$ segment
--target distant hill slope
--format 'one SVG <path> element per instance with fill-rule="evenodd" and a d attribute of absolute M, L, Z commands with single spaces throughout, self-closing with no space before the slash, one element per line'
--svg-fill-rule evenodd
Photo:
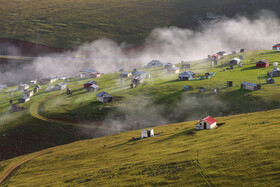
<path fill-rule="evenodd" d="M 72 0 L 47 0 L 43 1 L 31 0 L 16 0 L 12 3 L 7 0 L 0 0 L 0 38 L 11 38 L 43 44 L 54 47 L 63 48 L 74 48 L 83 43 L 92 41 L 101 37 L 106 37 L 121 42 L 126 41 L 129 43 L 138 44 L 142 43 L 147 36 L 154 28 L 174 25 L 185 28 L 195 28 L 201 19 L 207 19 L 206 14 L 211 13 L 231 17 L 237 14 L 243 14 L 250 15 L 263 9 L 273 10 L 278 13 L 280 2 L 276 0 L 200 0 L 124 0 L 120 1 L 114 0 L 80 0 L 76 1 Z"/>
<path fill-rule="evenodd" d="M 57 147 L 42 155 L 32 159 L 17 169 L 12 174 L 4 184 L 10 186 L 126 186 L 158 186 L 163 185 L 182 186 L 277 186 L 280 182 L 280 168 L 279 164 L 280 156 L 279 132 L 279 109 L 262 112 L 217 118 L 220 125 L 217 129 L 209 130 L 193 131 L 196 121 L 167 125 L 154 128 L 156 135 L 155 137 L 132 141 L 132 137 L 140 137 L 140 130 L 122 133 L 91 140 L 81 141 Z M 11 165 L 39 153 L 35 153 L 19 158 L 0 162 L 2 172 Z"/>
<path fill-rule="evenodd" d="M 60 53 L 73 51 L 73 49 L 67 49 L 50 47 L 45 45 L 28 42 L 15 39 L 4 38 L 0 38 L 0 55 L 22 56 L 43 56 L 49 54 Z"/>

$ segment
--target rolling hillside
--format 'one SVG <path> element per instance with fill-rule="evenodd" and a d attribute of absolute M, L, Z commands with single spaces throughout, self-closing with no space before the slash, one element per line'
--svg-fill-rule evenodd
<path fill-rule="evenodd" d="M 239 68 L 235 67 L 233 70 L 223 71 L 230 59 L 241 54 L 227 56 L 219 62 L 219 66 L 210 66 L 208 62 L 200 61 L 192 62 L 192 70 L 201 74 L 208 72 L 216 72 L 214 78 L 197 81 L 178 81 L 177 75 L 166 75 L 166 71 L 162 68 L 143 69 L 151 73 L 151 78 L 146 80 L 138 87 L 134 89 L 129 89 L 130 80 L 125 80 L 125 84 L 120 85 L 119 73 L 105 74 L 96 80 L 101 89 L 96 93 L 87 93 L 82 87 L 87 80 L 72 79 L 68 86 L 72 88 L 73 94 L 67 97 L 65 91 L 45 92 L 47 85 L 43 85 L 42 89 L 32 97 L 31 101 L 22 105 L 26 108 L 23 112 L 9 113 L 9 99 L 17 100 L 21 96 L 21 91 L 14 92 L 13 97 L 6 93 L 0 93 L 0 142 L 1 160 L 11 158 L 43 149 L 83 139 L 94 138 L 114 133 L 173 123 L 195 120 L 208 115 L 216 117 L 275 109 L 279 108 L 279 77 L 275 79 L 276 84 L 266 84 L 267 71 L 272 70 L 271 66 L 267 68 L 255 68 L 255 61 L 264 58 L 272 62 L 280 60 L 279 53 L 267 49 L 267 51 L 249 51 L 244 54 L 243 67 Z M 114 103 L 104 104 L 96 103 L 96 94 L 104 90 L 114 96 Z M 262 89 L 254 92 L 244 90 L 240 90 L 240 84 L 244 81 L 262 84 Z M 186 92 L 182 90 L 185 85 L 191 85 L 195 90 Z M 226 82 L 232 79 L 234 86 L 230 88 L 226 88 Z M 199 87 L 206 87 L 206 92 L 198 93 Z M 212 92 L 217 86 L 221 90 L 217 95 Z"/>
<path fill-rule="evenodd" d="M 10 2 L 7 0 L 0 0 L 0 38 L 10 38 L 42 44 L 53 47 L 64 48 L 74 48 L 84 43 L 92 41 L 96 39 L 104 37 L 112 39 L 120 43 L 125 41 L 129 43 L 138 44 L 143 43 L 144 40 L 155 27 L 176 26 L 184 28 L 196 28 L 200 19 L 205 19 L 206 13 L 212 13 L 231 17 L 237 14 L 251 15 L 258 12 L 262 9 L 266 9 L 278 12 L 280 2 L 276 0 L 210 0 L 124 0 L 120 1 L 112 0 L 81 0 L 77 1 L 69 0 L 47 0 L 43 1 L 29 0 L 17 0 Z"/>
<path fill-rule="evenodd" d="M 280 172 L 279 132 L 279 109 L 275 110 L 217 118 L 220 127 L 212 130 L 193 131 L 196 121 L 186 122 L 156 127 L 154 129 L 157 136 L 132 142 L 131 138 L 140 136 L 140 130 L 127 132 L 90 140 L 80 141 L 41 152 L 23 156 L 18 158 L 0 162 L 0 177 L 12 165 L 30 157 L 34 157 L 14 171 L 3 184 L 10 186 L 118 186 L 157 186 L 161 185 L 180 186 L 271 186 L 277 186 L 280 181 Z"/>

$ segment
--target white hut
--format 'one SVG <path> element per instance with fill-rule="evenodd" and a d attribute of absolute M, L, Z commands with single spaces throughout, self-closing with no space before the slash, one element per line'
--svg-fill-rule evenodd
<path fill-rule="evenodd" d="M 154 136 L 154 130 L 152 129 L 148 129 L 146 130 L 142 130 L 141 133 L 141 138 L 145 138 Z"/>
<path fill-rule="evenodd" d="M 56 85 L 55 86 L 55 90 L 61 90 L 66 89 L 67 85 L 66 83 L 62 82 Z"/>
<path fill-rule="evenodd" d="M 217 122 L 214 118 L 213 118 L 209 116 L 203 119 L 200 119 L 196 125 L 196 129 L 212 129 L 216 127 L 217 127 L 216 121 Z"/>
<path fill-rule="evenodd" d="M 29 89 L 29 85 L 27 84 L 22 84 L 18 86 L 18 90 L 25 90 Z"/>

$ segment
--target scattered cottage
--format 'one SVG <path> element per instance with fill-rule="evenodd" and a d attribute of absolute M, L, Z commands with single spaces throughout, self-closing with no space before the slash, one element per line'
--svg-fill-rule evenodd
<path fill-rule="evenodd" d="M 244 49 L 240 49 L 240 53 L 244 53 L 246 50 Z"/>
<path fill-rule="evenodd" d="M 31 80 L 30 82 L 30 86 L 31 85 L 37 84 L 38 80 L 36 79 L 35 80 Z"/>
<path fill-rule="evenodd" d="M 130 72 L 122 72 L 120 75 L 121 78 L 131 78 L 132 77 L 132 73 Z"/>
<path fill-rule="evenodd" d="M 233 87 L 233 81 L 227 81 L 227 87 Z"/>
<path fill-rule="evenodd" d="M 273 77 L 280 77 L 280 69 L 276 67 L 277 68 L 275 68 L 270 72 L 268 72 L 268 76 Z"/>
<path fill-rule="evenodd" d="M 188 63 L 184 63 L 181 65 L 181 69 L 190 69 L 190 64 Z"/>
<path fill-rule="evenodd" d="M 22 96 L 23 98 L 28 97 L 29 97 L 29 98 L 33 96 L 34 92 L 33 90 L 24 90 L 22 94 Z"/>
<path fill-rule="evenodd" d="M 86 89 L 91 86 L 93 85 L 97 85 L 97 82 L 92 80 L 87 82 L 84 84 L 84 89 Z"/>
<path fill-rule="evenodd" d="M 220 59 L 220 55 L 216 54 L 214 54 L 213 56 L 212 54 L 212 58 L 211 56 L 212 60 L 216 61 L 214 60 L 218 61 Z"/>
<path fill-rule="evenodd" d="M 101 76 L 101 75 L 102 74 L 97 71 L 93 69 L 86 69 L 78 71 L 81 73 L 80 76 L 80 78 L 87 77 L 93 78 L 97 78 Z"/>
<path fill-rule="evenodd" d="M 193 90 L 192 86 L 185 85 L 184 88 L 185 91 Z"/>
<path fill-rule="evenodd" d="M 22 84 L 18 86 L 18 90 L 25 90 L 29 89 L 29 85 L 25 84 Z"/>
<path fill-rule="evenodd" d="M 19 103 L 26 103 L 26 102 L 30 101 L 30 98 L 28 97 L 23 97 L 19 99 L 18 102 Z"/>
<path fill-rule="evenodd" d="M 199 89 L 199 93 L 200 91 L 201 93 L 206 91 L 206 88 L 202 87 L 200 87 Z"/>
<path fill-rule="evenodd" d="M 243 54 L 242 56 L 241 54 L 239 57 L 240 60 L 243 60 L 244 58 Z"/>
<path fill-rule="evenodd" d="M 169 62 L 169 64 L 168 62 L 165 66 L 165 69 L 170 69 L 174 67 L 174 65 L 173 64 Z"/>
<path fill-rule="evenodd" d="M 232 51 L 232 54 L 236 54 L 236 51 Z"/>
<path fill-rule="evenodd" d="M 275 83 L 274 80 L 275 79 L 269 78 L 266 80 L 267 84 L 271 84 Z"/>
<path fill-rule="evenodd" d="M 195 73 L 192 71 L 186 71 L 182 73 L 180 73 L 178 77 L 179 77 L 179 80 L 191 80 L 196 77 L 196 73 Z"/>
<path fill-rule="evenodd" d="M 88 87 L 87 88 L 87 92 L 94 92 L 98 91 L 99 87 L 96 85 L 94 84 Z"/>
<path fill-rule="evenodd" d="M 150 137 L 154 136 L 154 132 L 153 129 L 148 129 L 146 130 L 142 130 L 141 133 L 141 138 L 143 138 L 141 139 Z"/>
<path fill-rule="evenodd" d="M 277 44 L 272 47 L 274 51 L 275 50 L 280 52 L 280 44 Z"/>
<path fill-rule="evenodd" d="M 260 59 L 257 63 L 256 61 L 256 67 L 259 68 L 264 68 L 269 66 L 269 61 L 264 59 L 261 60 Z"/>
<path fill-rule="evenodd" d="M 240 61 L 240 59 L 238 58 L 234 58 L 230 60 L 230 65 L 237 65 Z"/>
<path fill-rule="evenodd" d="M 196 125 L 195 129 L 196 128 L 197 129 L 201 129 L 199 130 L 204 129 L 212 129 L 217 127 L 217 121 L 213 118 L 209 116 L 203 119 L 200 119 Z"/>
<path fill-rule="evenodd" d="M 89 73 L 89 77 L 92 78 L 97 78 L 101 77 L 101 73 L 97 72 L 91 72 L 93 73 Z"/>
<path fill-rule="evenodd" d="M 178 74 L 180 72 L 180 68 L 175 66 L 176 67 L 174 67 L 167 69 L 167 73 L 170 74 Z"/>
<path fill-rule="evenodd" d="M 11 113 L 16 112 L 18 112 L 24 110 L 24 109 L 25 108 L 20 105 L 16 104 L 12 104 L 10 110 Z"/>
<path fill-rule="evenodd" d="M 227 55 L 227 52 L 225 51 L 219 51 L 217 54 L 221 56 Z"/>
<path fill-rule="evenodd" d="M 253 91 L 260 90 L 261 89 L 261 85 L 252 83 L 244 82 L 242 83 L 241 84 L 241 89 L 243 89 Z"/>
<path fill-rule="evenodd" d="M 135 77 L 137 78 L 132 79 L 131 84 L 132 84 L 136 85 L 133 87 L 136 87 L 142 83 L 143 83 L 144 79 L 139 77 Z"/>
<path fill-rule="evenodd" d="M 144 71 L 140 71 L 134 70 L 132 73 L 132 78 L 137 78 L 138 77 L 143 79 L 146 78 L 146 77 L 148 73 Z"/>
<path fill-rule="evenodd" d="M 113 96 L 109 94 L 106 92 L 103 91 L 96 95 L 97 97 L 97 101 L 99 102 L 106 103 L 114 101 L 113 100 Z"/>
<path fill-rule="evenodd" d="M 161 61 L 157 60 L 153 60 L 151 61 L 147 64 L 147 68 L 161 67 L 163 66 L 163 63 Z"/>
<path fill-rule="evenodd" d="M 60 83 L 56 85 L 55 86 L 55 90 L 62 90 L 67 88 L 67 84 L 63 82 Z"/>
<path fill-rule="evenodd" d="M 57 79 L 55 78 L 47 77 L 49 78 L 44 78 L 39 81 L 43 84 L 52 84 L 52 83 L 57 81 Z"/>

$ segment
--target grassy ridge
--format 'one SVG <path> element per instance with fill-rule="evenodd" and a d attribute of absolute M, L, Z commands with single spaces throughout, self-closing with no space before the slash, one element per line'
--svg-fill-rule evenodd
<path fill-rule="evenodd" d="M 261 0 L 237 0 L 233 1 L 227 0 L 132 0 L 124 0 L 120 1 L 112 0 L 81 0 L 77 1 L 69 0 L 47 0 L 43 1 L 29 0 L 17 0 L 10 2 L 7 0 L 0 0 L 0 38 L 13 38 L 43 44 L 54 47 L 71 48 L 75 47 L 83 43 L 92 41 L 101 37 L 106 37 L 121 42 L 125 41 L 136 44 L 142 43 L 149 33 L 155 28 L 175 25 L 181 27 L 193 28 L 197 24 L 192 15 L 204 15 L 208 12 L 212 12 L 228 16 L 230 17 L 238 13 L 244 13 L 249 15 L 262 9 L 268 9 L 278 12 L 279 2 L 275 1 L 265 2 Z"/>
<path fill-rule="evenodd" d="M 82 185 L 89 186 L 136 185 L 167 185 L 178 186 L 182 185 L 197 186 L 229 186 L 246 186 L 265 185 L 274 186 L 279 184 L 279 158 L 279 137 L 278 130 L 279 110 L 277 110 L 217 118 L 218 122 L 225 124 L 214 130 L 195 131 L 194 135 L 190 135 L 189 131 L 194 128 L 195 121 L 167 125 L 154 128 L 155 133 L 162 133 L 155 137 L 136 141 L 130 141 L 131 137 L 140 137 L 140 131 L 134 131 L 113 135 L 91 140 L 81 141 L 58 147 L 52 152 L 33 159 L 22 166 L 3 184 L 8 186 L 26 185 L 30 186 L 53 185 L 69 185 L 73 186 Z"/>

